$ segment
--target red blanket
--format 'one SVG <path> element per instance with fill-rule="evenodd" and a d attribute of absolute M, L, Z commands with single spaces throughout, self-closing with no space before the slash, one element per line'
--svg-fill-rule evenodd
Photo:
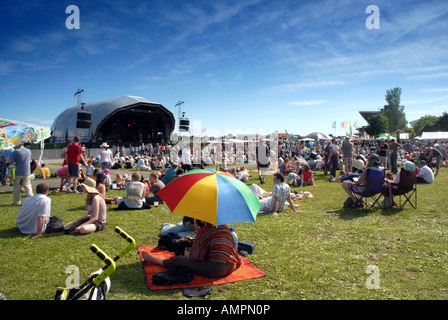
<path fill-rule="evenodd" d="M 152 277 L 155 273 L 168 270 L 162 266 L 152 264 L 148 262 L 144 262 L 144 270 L 146 278 L 147 287 L 151 290 L 171 289 L 182 288 L 187 288 L 207 286 L 229 283 L 250 279 L 262 277 L 266 275 L 265 273 L 256 267 L 248 260 L 245 257 L 241 256 L 243 262 L 240 268 L 239 268 L 228 276 L 220 278 L 207 278 L 202 276 L 196 275 L 192 281 L 188 283 L 177 284 L 161 286 L 152 284 Z M 165 259 L 173 257 L 174 253 L 159 248 L 154 246 L 141 246 L 137 248 L 141 258 L 141 252 L 144 250 L 158 258 Z"/>

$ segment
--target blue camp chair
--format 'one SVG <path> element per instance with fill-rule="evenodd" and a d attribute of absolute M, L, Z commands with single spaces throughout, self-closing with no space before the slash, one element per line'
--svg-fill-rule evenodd
<path fill-rule="evenodd" d="M 362 202 L 363 206 L 366 210 L 370 209 L 378 203 L 379 204 L 379 200 L 383 194 L 385 186 L 385 169 L 379 170 L 375 170 L 367 168 L 366 183 L 364 187 L 362 192 L 353 192 L 353 194 L 358 200 Z M 369 199 L 372 199 L 371 204 L 369 204 Z"/>

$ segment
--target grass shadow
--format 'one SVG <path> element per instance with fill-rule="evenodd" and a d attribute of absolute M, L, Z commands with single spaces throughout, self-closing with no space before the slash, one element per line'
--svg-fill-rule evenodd
<path fill-rule="evenodd" d="M 30 236 L 28 235 L 22 234 L 17 227 L 12 227 L 12 228 L 0 230 L 0 238 L 9 239 Z"/>
<path fill-rule="evenodd" d="M 339 208 L 341 209 L 331 210 L 327 210 L 326 212 L 328 213 L 337 214 L 341 220 L 352 220 L 365 217 L 369 215 L 369 214 L 373 212 L 372 210 L 367 210 L 360 208 L 353 209 L 351 208 Z"/>

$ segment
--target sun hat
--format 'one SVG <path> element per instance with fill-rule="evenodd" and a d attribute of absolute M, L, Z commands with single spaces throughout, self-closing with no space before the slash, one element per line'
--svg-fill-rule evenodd
<path fill-rule="evenodd" d="M 103 170 L 104 175 L 105 174 L 106 175 L 110 173 L 110 170 L 106 168 Z"/>
<path fill-rule="evenodd" d="M 90 193 L 99 193 L 99 192 L 96 188 L 96 182 L 92 178 L 88 178 L 80 185 L 83 186 L 84 186 L 87 192 Z"/>
<path fill-rule="evenodd" d="M 305 191 L 304 193 L 303 191 L 303 196 L 304 198 L 313 197 L 313 194 L 311 192 L 307 191 Z"/>
<path fill-rule="evenodd" d="M 101 148 L 106 147 L 107 148 L 110 146 L 105 142 L 100 145 Z"/>
<path fill-rule="evenodd" d="M 410 161 L 406 161 L 403 166 L 403 168 L 407 171 L 411 172 L 415 171 L 415 165 L 414 163 Z"/>

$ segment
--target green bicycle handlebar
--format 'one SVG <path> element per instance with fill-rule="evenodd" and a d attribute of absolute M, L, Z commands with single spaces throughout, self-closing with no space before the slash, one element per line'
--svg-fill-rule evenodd
<path fill-rule="evenodd" d="M 114 261 L 116 261 L 120 258 L 132 251 L 136 246 L 135 240 L 127 234 L 127 233 L 117 226 L 114 229 L 116 233 L 117 233 L 129 243 L 129 245 L 120 252 L 114 259 Z"/>
<path fill-rule="evenodd" d="M 131 243 L 135 240 L 131 237 L 125 232 L 120 228 L 117 225 L 114 230 L 117 233 L 127 241 Z"/>
<path fill-rule="evenodd" d="M 97 285 L 98 285 L 102 282 L 108 277 L 115 272 L 116 268 L 116 264 L 114 260 L 112 259 L 106 254 L 97 246 L 94 243 L 90 248 L 92 252 L 96 254 L 99 258 L 105 262 L 107 266 L 105 266 L 102 270 L 103 272 L 101 273 L 93 279 L 93 282 Z"/>

